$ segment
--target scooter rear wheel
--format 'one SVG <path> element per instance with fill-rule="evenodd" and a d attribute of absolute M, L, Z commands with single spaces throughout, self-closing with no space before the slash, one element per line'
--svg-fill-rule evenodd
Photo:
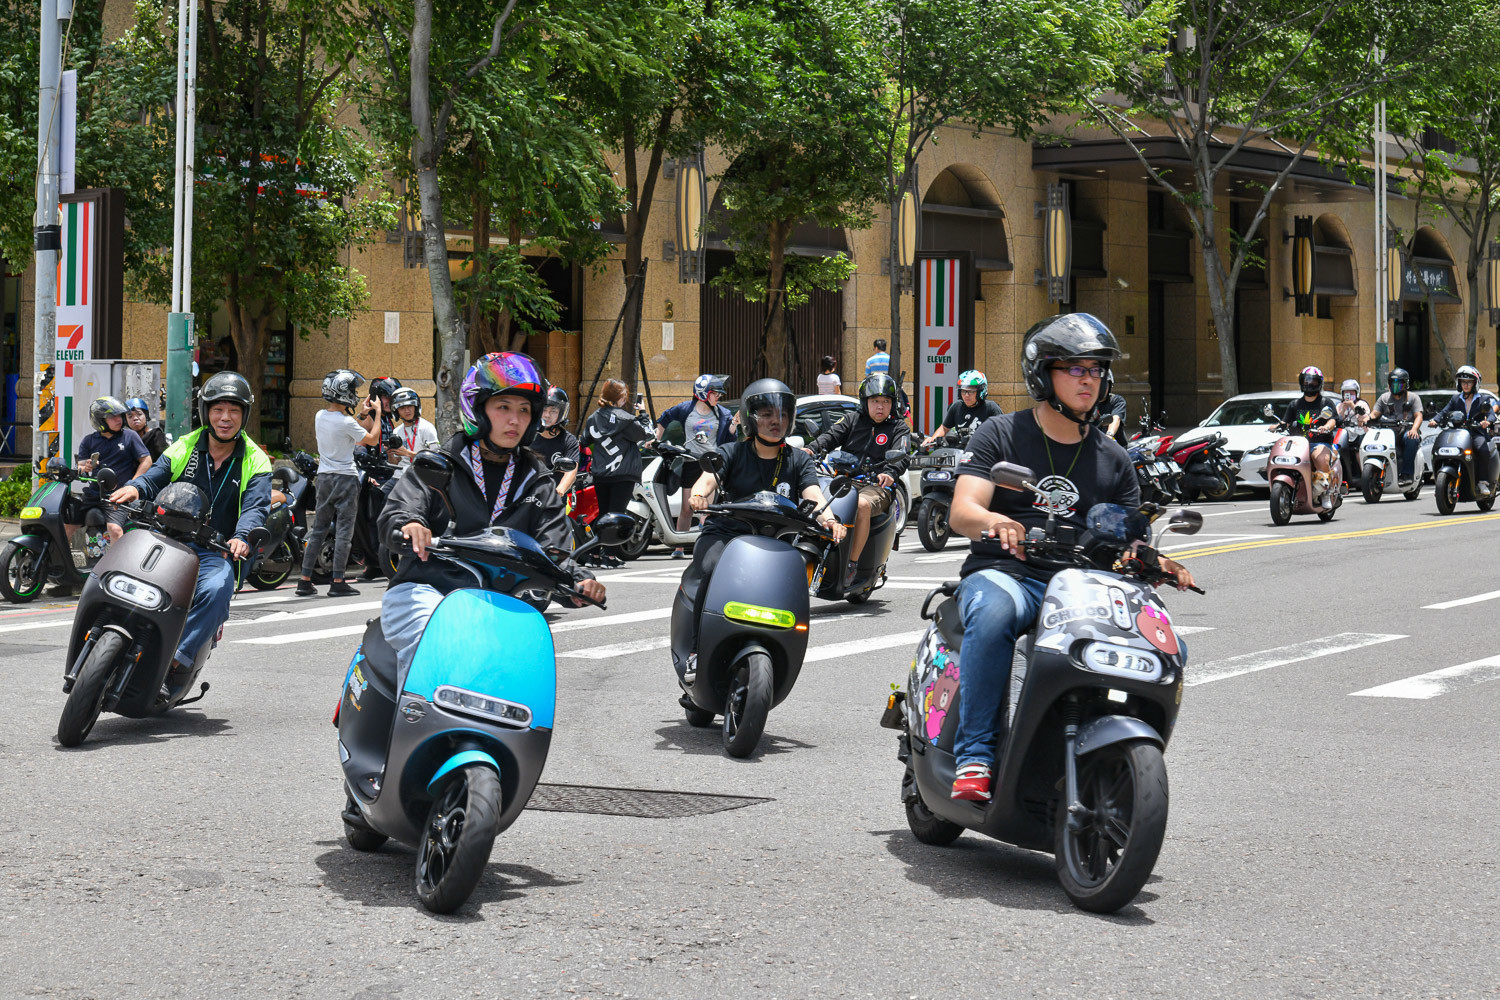
<path fill-rule="evenodd" d="M 1114 912 L 1134 900 L 1150 875 L 1164 840 L 1169 800 L 1166 770 L 1160 749 L 1152 743 L 1138 741 L 1111 745 L 1089 754 L 1081 762 L 1078 784 L 1081 804 L 1093 814 L 1075 829 L 1069 829 L 1068 802 L 1060 802 L 1055 827 L 1055 868 L 1065 893 L 1082 909 L 1103 913 Z"/>
<path fill-rule="evenodd" d="M 730 683 L 722 729 L 725 750 L 731 756 L 743 758 L 753 752 L 764 730 L 773 697 L 773 672 L 769 656 L 764 653 L 751 653 L 741 664 Z"/>
<path fill-rule="evenodd" d="M 287 580 L 297 562 L 294 550 L 289 539 L 283 538 L 276 548 L 265 556 L 250 575 L 248 581 L 256 590 L 274 590 Z"/>
<path fill-rule="evenodd" d="M 30 602 L 41 592 L 47 581 L 46 568 L 40 562 L 34 550 L 11 544 L 0 555 L 0 593 L 8 602 L 20 604 Z"/>
<path fill-rule="evenodd" d="M 114 667 L 126 638 L 118 632 L 107 630 L 96 641 L 81 667 L 66 701 L 58 724 L 57 737 L 59 744 L 65 747 L 76 747 L 85 740 L 99 717 L 108 683 L 114 672 Z"/>
<path fill-rule="evenodd" d="M 416 885 L 418 897 L 428 910 L 435 913 L 450 913 L 459 908 L 472 893 L 488 861 L 495 837 L 501 802 L 500 777 L 488 766 L 476 763 L 451 774 L 428 812 L 417 854 Z"/>
<path fill-rule="evenodd" d="M 639 523 L 629 539 L 616 550 L 625 561 L 633 561 L 643 556 L 648 549 L 652 540 L 653 534 L 651 523 L 647 521 Z"/>
<path fill-rule="evenodd" d="M 942 551 L 946 546 L 951 534 L 948 519 L 948 511 L 946 506 L 932 500 L 921 503 L 918 513 L 917 524 L 919 538 L 924 548 L 932 552 Z"/>

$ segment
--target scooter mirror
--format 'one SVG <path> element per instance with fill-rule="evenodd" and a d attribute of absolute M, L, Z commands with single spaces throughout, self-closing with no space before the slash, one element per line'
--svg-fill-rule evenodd
<path fill-rule="evenodd" d="M 106 466 L 96 471 L 96 478 L 101 496 L 106 498 L 118 489 L 118 476 L 114 469 Z"/>
<path fill-rule="evenodd" d="M 67 472 L 69 467 L 64 459 L 60 456 L 54 456 L 48 460 L 45 467 L 48 475 L 55 479 L 59 479 Z"/>
<path fill-rule="evenodd" d="M 592 525 L 593 533 L 602 546 L 619 546 L 629 541 L 638 523 L 635 517 L 627 513 L 611 513 L 599 517 Z"/>
<path fill-rule="evenodd" d="M 998 462 L 991 467 L 990 474 L 993 483 L 1002 488 L 1019 491 L 1027 489 L 1027 483 L 1035 480 L 1035 473 L 1029 468 L 1017 464 L 1005 462 Z"/>
<path fill-rule="evenodd" d="M 423 486 L 441 493 L 445 492 L 451 480 L 453 471 L 451 461 L 444 453 L 437 451 L 422 451 L 412 458 L 411 472 Z"/>
<path fill-rule="evenodd" d="M 725 464 L 722 455 L 716 451 L 711 451 L 699 457 L 699 465 L 701 470 L 718 478 L 722 472 Z"/>
<path fill-rule="evenodd" d="M 575 470 L 578 465 L 577 459 L 561 454 L 553 455 L 551 462 L 551 468 L 553 472 L 566 473 Z"/>
<path fill-rule="evenodd" d="M 884 458 L 887 465 L 895 469 L 904 469 L 909 461 L 909 456 L 903 449 L 893 449 L 886 452 Z"/>
<path fill-rule="evenodd" d="M 1203 524 L 1203 516 L 1200 511 L 1181 509 L 1174 512 L 1169 519 L 1167 527 L 1167 532 L 1190 535 L 1198 533 L 1201 529 Z"/>
<path fill-rule="evenodd" d="M 270 533 L 268 529 L 263 526 L 258 526 L 250 531 L 247 536 L 246 542 L 253 553 L 263 547 L 270 537 Z"/>
<path fill-rule="evenodd" d="M 828 493 L 830 497 L 836 499 L 845 495 L 852 489 L 852 482 L 849 477 L 840 475 L 834 478 L 829 484 Z"/>
<path fill-rule="evenodd" d="M 1272 406 L 1268 403 L 1263 406 L 1262 411 L 1263 416 L 1273 419 L 1276 417 Z"/>

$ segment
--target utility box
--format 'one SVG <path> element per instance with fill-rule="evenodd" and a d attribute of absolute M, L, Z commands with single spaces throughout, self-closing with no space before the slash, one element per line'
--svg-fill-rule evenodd
<path fill-rule="evenodd" d="M 73 386 L 73 441 L 75 445 L 95 430 L 89 418 L 89 406 L 99 396 L 112 395 L 123 403 L 129 398 L 140 397 L 147 403 L 149 421 L 154 424 L 160 421 L 161 360 L 117 360 L 113 361 L 83 361 L 74 363 Z M 69 455 L 64 458 L 71 466 L 75 456 Z"/>

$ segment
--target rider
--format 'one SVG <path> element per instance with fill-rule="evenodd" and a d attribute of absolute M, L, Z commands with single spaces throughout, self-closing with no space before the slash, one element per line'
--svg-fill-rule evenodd
<path fill-rule="evenodd" d="M 112 468 L 122 483 L 142 474 L 150 467 L 152 460 L 147 448 L 136 432 L 124 425 L 126 406 L 113 396 L 100 396 L 89 405 L 89 418 L 95 430 L 84 438 L 78 447 L 76 468 L 84 474 L 97 473 L 90 456 L 98 453 L 101 465 Z M 126 515 L 116 508 L 105 508 L 106 534 L 111 542 L 122 538 Z M 98 485 L 89 482 L 77 507 L 80 514 L 102 506 Z M 64 526 L 70 538 L 77 528 L 78 524 L 68 524 Z"/>
<path fill-rule="evenodd" d="M 416 390 L 402 386 L 391 393 L 389 400 L 397 421 L 392 428 L 402 442 L 391 450 L 391 454 L 398 459 L 396 476 L 403 476 L 410 467 L 411 459 L 417 452 L 438 447 L 439 439 L 434 425 L 421 416 L 421 402 Z"/>
<path fill-rule="evenodd" d="M 951 432 L 970 436 L 984 420 L 1004 413 L 997 403 L 987 400 L 987 379 L 984 373 L 976 370 L 969 370 L 961 373 L 958 380 L 960 400 L 949 407 L 937 429 L 922 441 L 922 447 L 929 447 Z"/>
<path fill-rule="evenodd" d="M 1333 453 L 1333 436 L 1337 426 L 1334 402 L 1322 393 L 1324 377 L 1320 369 L 1309 365 L 1300 372 L 1298 382 L 1303 395 L 1291 401 L 1284 412 L 1282 423 L 1290 430 L 1305 433 L 1311 446 L 1311 457 L 1315 470 L 1315 479 L 1320 477 L 1324 485 L 1321 501 L 1322 508 L 1326 510 L 1333 508 L 1333 490 L 1329 483 Z"/>
<path fill-rule="evenodd" d="M 141 438 L 154 462 L 170 444 L 161 426 L 148 428 L 149 414 L 148 406 L 144 398 L 134 397 L 126 400 L 126 423 Z"/>
<path fill-rule="evenodd" d="M 1398 473 L 1398 488 L 1404 491 L 1410 488 L 1413 482 L 1415 461 L 1420 447 L 1420 431 L 1424 418 L 1421 398 L 1415 393 L 1409 391 L 1411 378 L 1404 368 L 1395 368 L 1388 375 L 1388 392 L 1378 397 L 1370 419 L 1388 418 L 1409 425 L 1404 435 L 1398 435 L 1399 458 Z"/>
<path fill-rule="evenodd" d="M 1035 406 L 985 422 L 969 442 L 970 459 L 960 467 L 950 514 L 952 528 L 974 540 L 957 595 L 965 630 L 960 715 L 954 749 L 957 767 L 952 798 L 988 802 L 1015 641 L 1033 625 L 1055 567 L 1027 560 L 1020 544 L 1029 528 L 1045 526 L 1049 513 L 1083 531 L 1085 513 L 1096 503 L 1116 503 L 1135 508 L 1141 499 L 1135 471 L 1126 451 L 1093 426 L 1099 402 L 1111 384 L 1110 365 L 1122 355 L 1115 337 L 1098 318 L 1078 312 L 1048 318 L 1033 326 L 1022 339 L 1022 372 Z M 1008 461 L 1037 471 L 1046 499 L 995 487 L 989 475 L 993 463 Z M 1190 572 L 1163 556 L 1160 567 L 1176 575 L 1179 588 L 1194 582 Z"/>
<path fill-rule="evenodd" d="M 1348 483 L 1356 483 L 1360 476 L 1359 445 L 1363 433 L 1362 429 L 1369 417 L 1370 407 L 1361 397 L 1361 385 L 1356 379 L 1345 379 L 1340 386 L 1341 399 L 1336 408 L 1336 417 L 1339 424 L 1349 430 L 1340 451 L 1344 481 Z"/>
<path fill-rule="evenodd" d="M 878 372 L 866 376 L 858 389 L 861 407 L 857 414 L 845 418 L 817 437 L 804 449 L 809 455 L 841 449 L 850 453 L 877 473 L 877 481 L 859 486 L 858 511 L 854 525 L 849 561 L 844 573 L 843 586 L 850 587 L 856 576 L 859 559 L 868 538 L 872 517 L 889 509 L 894 496 L 894 476 L 886 470 L 885 454 L 892 450 L 907 453 L 911 426 L 892 414 L 897 398 L 896 382 L 887 374 Z"/>
<path fill-rule="evenodd" d="M 566 429 L 565 423 L 570 403 L 568 395 L 561 387 L 552 386 L 548 389 L 543 409 L 542 422 L 532 446 L 550 470 L 552 461 L 558 454 L 574 460 L 574 469 L 555 475 L 558 495 L 565 496 L 571 491 L 578 476 L 578 467 L 581 462 L 581 451 L 577 438 Z"/>
<path fill-rule="evenodd" d="M 722 478 L 704 471 L 692 486 L 687 500 L 692 510 L 701 511 L 710 504 L 710 495 L 718 490 L 723 503 L 741 502 L 762 491 L 813 500 L 823 507 L 828 503 L 819 483 L 816 465 L 806 454 L 784 443 L 795 416 L 796 396 L 785 383 L 767 377 L 752 383 L 746 388 L 740 411 L 747 414 L 751 439 L 742 442 L 725 444 L 718 449 L 723 461 Z M 712 573 L 726 545 L 735 537 L 750 530 L 731 517 L 709 516 L 694 547 L 693 559 L 682 578 L 683 592 L 701 595 L 701 585 Z M 845 528 L 830 511 L 823 509 L 817 520 L 838 540 L 844 536 Z M 695 673 L 696 655 L 690 656 L 686 672 Z"/>
<path fill-rule="evenodd" d="M 263 524 L 270 506 L 272 465 L 269 458 L 242 428 L 254 399 L 248 381 L 237 372 L 220 372 L 208 378 L 198 394 L 197 408 L 201 426 L 176 440 L 148 470 L 111 494 L 110 501 L 118 504 L 153 498 L 170 483 L 184 480 L 198 487 L 209 504 L 208 526 L 226 539 L 230 554 L 236 561 L 249 556 L 248 533 Z M 212 639 L 227 618 L 236 582 L 233 566 L 219 552 L 194 544 L 199 562 L 195 591 L 174 661 L 184 668 L 190 667 L 204 643 Z"/>
<path fill-rule="evenodd" d="M 1456 392 L 1434 419 L 1440 421 L 1452 414 L 1463 420 L 1479 420 L 1479 428 L 1472 430 L 1476 451 L 1475 460 L 1475 489 L 1478 496 L 1487 498 L 1491 494 L 1496 456 L 1490 444 L 1488 432 L 1493 422 L 1500 400 L 1479 388 L 1479 371 L 1472 366 L 1464 365 L 1459 368 L 1455 376 Z"/>
<path fill-rule="evenodd" d="M 662 412 L 656 422 L 655 439 L 660 442 L 673 421 L 681 423 L 684 436 L 684 447 L 694 460 L 735 440 L 738 418 L 719 402 L 725 392 L 727 377 L 701 373 L 693 383 L 694 399 L 677 404 Z M 677 520 L 677 531 L 686 532 L 691 524 L 692 511 L 687 502 L 690 485 L 684 480 L 682 501 Z M 671 554 L 674 559 L 685 558 L 684 549 L 678 545 Z"/>
<path fill-rule="evenodd" d="M 394 488 L 378 522 L 382 538 L 397 529 L 410 541 L 412 552 L 403 556 L 382 603 L 381 620 L 384 637 L 396 653 L 399 674 L 403 679 L 415 654 L 417 642 L 444 594 L 475 585 L 474 576 L 463 567 L 444 560 L 429 560 L 428 545 L 447 529 L 460 536 L 480 532 L 491 526 L 509 527 L 532 537 L 542 548 L 569 551 L 574 533 L 543 460 L 530 447 L 540 426 L 547 385 L 535 362 L 523 353 L 503 352 L 482 356 L 466 373 L 459 394 L 462 429 L 441 446 L 457 467 L 448 486 L 452 517 L 442 497 L 424 486 L 415 476 L 404 477 Z M 566 555 L 558 557 L 558 565 L 573 576 L 577 590 L 592 600 L 603 601 L 606 588 Z"/>

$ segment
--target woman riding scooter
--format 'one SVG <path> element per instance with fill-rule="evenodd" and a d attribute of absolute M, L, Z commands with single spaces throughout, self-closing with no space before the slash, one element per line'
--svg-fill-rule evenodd
<path fill-rule="evenodd" d="M 1494 478 L 1495 453 L 1490 441 L 1489 432 L 1493 425 L 1494 414 L 1500 403 L 1494 396 L 1479 389 L 1479 371 L 1472 366 L 1464 365 L 1459 368 L 1455 377 L 1456 391 L 1443 409 L 1433 419 L 1440 424 L 1452 416 L 1465 421 L 1475 420 L 1479 426 L 1470 428 L 1474 454 L 1474 490 L 1479 498 L 1488 499 L 1492 493 L 1491 483 Z"/>
<path fill-rule="evenodd" d="M 1359 382 L 1353 379 L 1347 379 L 1340 385 L 1341 399 L 1335 411 L 1340 430 L 1336 435 L 1335 444 L 1340 456 L 1344 484 L 1358 485 L 1361 477 L 1361 469 L 1359 445 L 1363 438 L 1365 425 L 1369 417 L 1370 407 L 1361 397 L 1361 387 Z"/>

